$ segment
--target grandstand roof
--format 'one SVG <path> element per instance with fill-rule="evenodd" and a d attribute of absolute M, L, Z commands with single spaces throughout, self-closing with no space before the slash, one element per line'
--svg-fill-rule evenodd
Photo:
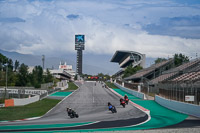
<path fill-rule="evenodd" d="M 172 60 L 174 59 L 170 59 L 166 61 L 164 61 L 160 63 L 155 64 L 145 69 L 143 69 L 139 71 L 135 74 L 124 79 L 127 80 L 138 79 L 146 76 L 147 75 L 148 75 L 153 72 L 157 69 L 159 69 L 159 68 L 168 64 L 174 61 Z"/>
<path fill-rule="evenodd" d="M 117 50 L 119 51 L 116 51 L 111 60 L 111 62 L 115 62 L 118 63 L 125 57 L 133 53 L 134 54 L 143 55 L 137 52 L 131 51 L 121 50 Z"/>
<path fill-rule="evenodd" d="M 145 55 L 142 54 L 137 52 L 131 51 L 120 50 L 116 51 L 111 60 L 111 62 L 114 62 L 119 63 L 120 67 L 123 68 L 124 68 L 130 65 L 130 64 L 135 63 L 135 65 L 139 65 L 137 64 L 142 63 L 143 60 L 145 60 L 144 57 L 145 59 Z"/>

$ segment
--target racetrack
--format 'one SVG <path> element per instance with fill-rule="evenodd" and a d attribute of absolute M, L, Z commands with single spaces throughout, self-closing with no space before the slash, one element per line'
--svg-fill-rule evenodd
<path fill-rule="evenodd" d="M 91 82 L 85 82 L 82 84 L 78 83 L 79 89 L 73 93 L 73 94 L 66 98 L 59 104 L 41 118 L 39 119 L 27 121 L 12 122 L 0 123 L 1 126 L 6 125 L 35 125 L 58 124 L 65 124 L 76 123 L 93 122 L 97 122 L 89 125 L 79 126 L 79 129 L 85 129 L 102 128 L 121 127 L 135 125 L 143 122 L 147 120 L 148 116 L 143 112 L 131 105 L 127 105 L 125 109 L 120 105 L 118 96 L 114 94 L 109 90 L 103 87 L 101 83 Z M 79 114 L 79 118 L 72 119 L 67 116 L 66 107 L 69 107 L 75 110 Z M 19 131 L 33 131 L 52 130 L 52 126 L 48 128 L 41 128 L 43 129 L 38 128 L 34 129 L 30 128 L 20 130 L 16 129 L 10 130 L 5 130 L 10 132 Z M 117 113 L 113 114 L 108 110 L 107 102 L 111 102 L 117 109 Z M 75 128 L 62 127 L 62 128 L 59 127 L 61 131 L 61 129 L 68 130 L 66 129 L 74 130 Z M 54 128 L 58 129 L 58 127 Z"/>

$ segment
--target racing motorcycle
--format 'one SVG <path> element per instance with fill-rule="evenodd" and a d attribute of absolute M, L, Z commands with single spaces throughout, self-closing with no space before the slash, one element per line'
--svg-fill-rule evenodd
<path fill-rule="evenodd" d="M 78 118 L 79 116 L 75 111 L 70 108 L 67 108 L 67 112 L 69 117 L 72 118 Z"/>
<path fill-rule="evenodd" d="M 121 98 L 120 101 L 120 105 L 121 105 L 125 108 L 126 103 L 124 99 Z"/>
<path fill-rule="evenodd" d="M 115 107 L 116 106 L 111 105 L 113 104 L 108 103 L 108 109 L 113 113 L 117 113 L 117 111 Z"/>
<path fill-rule="evenodd" d="M 69 113 L 70 118 L 78 118 L 80 116 L 75 112 L 70 114 Z"/>

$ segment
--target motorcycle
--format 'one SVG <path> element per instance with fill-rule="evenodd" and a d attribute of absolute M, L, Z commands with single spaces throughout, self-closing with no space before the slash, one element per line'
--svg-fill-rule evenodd
<path fill-rule="evenodd" d="M 120 105 L 122 105 L 125 109 L 125 106 L 126 104 L 124 99 L 120 99 Z"/>
<path fill-rule="evenodd" d="M 69 114 L 70 118 L 78 118 L 79 116 L 76 112 L 74 113 Z"/>
<path fill-rule="evenodd" d="M 67 108 L 67 112 L 69 117 L 72 118 L 78 118 L 79 116 L 75 111 L 70 108 Z"/>
<path fill-rule="evenodd" d="M 126 104 L 128 105 L 129 99 L 127 98 L 125 99 L 124 99 Z"/>
<path fill-rule="evenodd" d="M 108 109 L 113 113 L 117 113 L 117 111 L 115 107 L 116 106 L 113 106 L 109 101 L 108 105 Z"/>

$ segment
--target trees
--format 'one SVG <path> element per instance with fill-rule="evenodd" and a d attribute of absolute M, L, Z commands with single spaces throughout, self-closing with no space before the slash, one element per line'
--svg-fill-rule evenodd
<path fill-rule="evenodd" d="M 167 60 L 168 59 L 162 58 L 157 58 L 154 62 L 156 63 L 154 64 L 160 63 Z"/>
<path fill-rule="evenodd" d="M 184 63 L 189 61 L 189 57 L 184 55 L 181 53 L 179 54 L 175 54 L 174 57 L 174 63 L 175 67 L 176 67 L 183 64 Z"/>
<path fill-rule="evenodd" d="M 40 88 L 42 83 L 44 83 L 43 72 L 43 70 L 41 66 L 35 66 L 31 74 L 30 73 L 30 77 L 31 81 L 30 79 L 31 85 L 32 85 L 36 88 Z"/>
<path fill-rule="evenodd" d="M 5 65 L 8 61 L 8 58 L 0 53 L 0 68 L 1 72 L 3 70 L 5 70 Z"/>
<path fill-rule="evenodd" d="M 49 69 L 47 69 L 46 74 L 44 78 L 45 83 L 48 83 L 53 81 L 53 76 L 50 72 Z"/>
<path fill-rule="evenodd" d="M 15 73 L 16 71 L 19 67 L 20 63 L 19 65 L 19 61 L 16 60 L 14 65 L 14 69 Z"/>
<path fill-rule="evenodd" d="M 17 74 L 17 80 L 16 85 L 19 86 L 26 86 L 28 82 L 28 74 L 29 76 L 28 71 L 28 66 L 23 63 L 22 63 L 19 68 L 19 72 Z"/>
<path fill-rule="evenodd" d="M 8 78 L 8 82 L 7 82 L 9 86 L 33 86 L 36 88 L 40 88 L 40 87 L 42 83 L 46 83 L 53 82 L 54 78 L 50 73 L 50 72 L 48 69 L 46 75 L 43 75 L 43 70 L 41 66 L 35 66 L 35 67 L 32 73 L 29 73 L 28 70 L 28 66 L 23 63 L 20 65 L 19 61 L 16 60 L 13 66 L 13 61 L 0 53 L 0 86 L 5 86 L 6 82 L 6 69 L 8 66 L 7 76 L 8 74 L 7 80 Z"/>
<path fill-rule="evenodd" d="M 130 65 L 125 69 L 124 73 L 123 78 L 130 76 L 134 74 L 138 71 L 144 68 L 140 67 L 142 66 L 138 66 L 132 67 L 132 65 Z"/>

